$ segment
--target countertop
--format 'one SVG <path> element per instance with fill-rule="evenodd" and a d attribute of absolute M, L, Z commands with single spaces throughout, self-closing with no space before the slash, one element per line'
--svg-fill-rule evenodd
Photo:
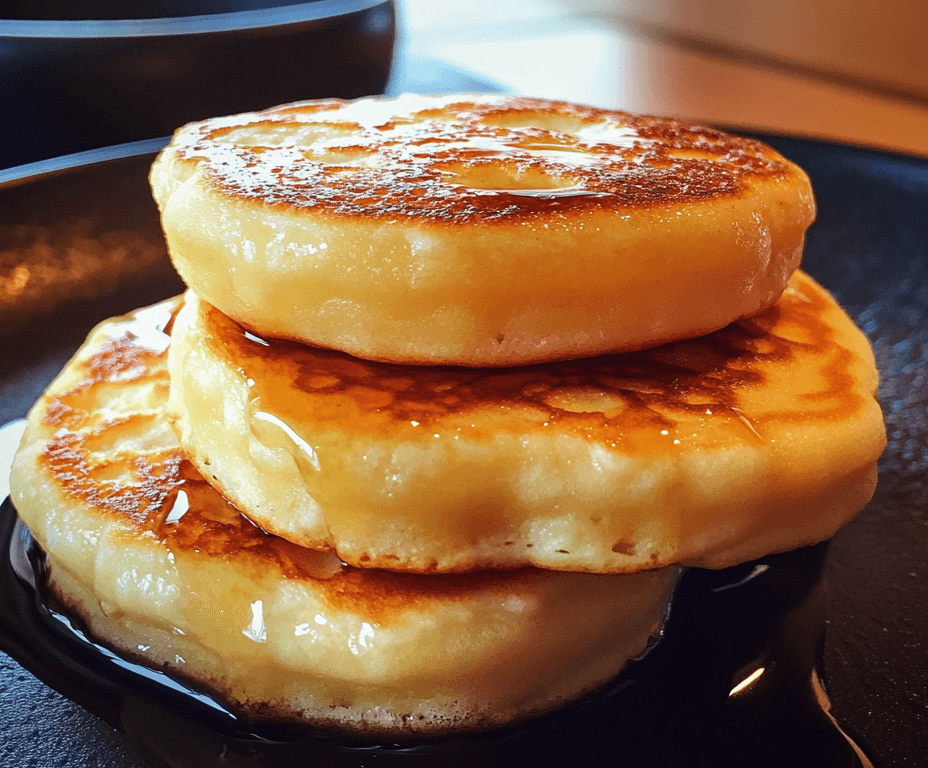
<path fill-rule="evenodd" d="M 692 0 L 682 3 L 623 0 L 476 0 L 455 6 L 427 0 L 399 0 L 400 47 L 409 61 L 439 60 L 515 93 L 571 100 L 611 108 L 689 118 L 724 126 L 809 137 L 928 156 L 928 58 L 917 32 L 928 7 L 904 0 L 882 4 L 880 12 L 857 4 L 823 0 L 809 5 L 780 0 L 737 13 L 738 5 L 722 0 Z"/>

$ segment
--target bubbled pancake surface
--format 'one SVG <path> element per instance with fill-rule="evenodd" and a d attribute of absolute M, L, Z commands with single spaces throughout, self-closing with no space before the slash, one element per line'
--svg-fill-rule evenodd
<path fill-rule="evenodd" d="M 674 569 L 611 577 L 524 570 L 440 576 L 421 576 L 345 567 L 334 555 L 306 550 L 258 529 L 239 514 L 187 463 L 162 413 L 168 386 L 165 329 L 177 308 L 176 300 L 100 326 L 32 410 L 10 484 L 16 509 L 47 553 L 51 589 L 70 614 L 82 618 L 93 636 L 122 653 L 189 679 L 246 715 L 391 733 L 496 725 L 544 711 L 611 679 L 657 632 L 677 575 Z"/>
<path fill-rule="evenodd" d="M 341 353 L 257 337 L 190 293 L 175 325 L 169 357 L 172 385 L 169 411 L 190 458 L 252 521 L 288 539 L 317 548 L 331 547 L 348 564 L 414 571 L 463 571 L 481 567 L 534 566 L 575 571 L 622 572 L 674 563 L 716 568 L 823 540 L 860 510 L 872 494 L 885 435 L 880 409 L 873 397 L 878 378 L 868 342 L 824 289 L 798 271 L 778 303 L 763 313 L 701 338 L 640 352 L 504 370 L 403 366 L 359 360 Z"/>
<path fill-rule="evenodd" d="M 310 102 L 191 124 L 179 130 L 152 168 L 151 179 L 172 259 L 189 287 L 226 314 L 259 333 L 335 348 L 365 358 L 407 363 L 506 366 L 636 349 L 703 334 L 772 305 L 799 262 L 806 228 L 815 216 L 809 180 L 799 168 L 759 142 L 676 121 L 557 102 L 500 95 L 458 95 Z"/>

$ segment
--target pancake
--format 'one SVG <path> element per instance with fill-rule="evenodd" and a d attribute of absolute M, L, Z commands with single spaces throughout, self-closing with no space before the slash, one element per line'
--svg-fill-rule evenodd
<path fill-rule="evenodd" d="M 193 464 L 256 524 L 294 542 L 318 549 L 329 548 L 350 565 L 425 572 L 525 566 L 604 573 L 627 572 L 671 564 L 718 568 L 827 539 L 871 499 L 886 431 L 874 396 L 877 374 L 868 341 L 831 297 L 807 275 L 797 272 L 775 307 L 708 336 L 641 352 L 505 370 L 402 366 L 360 360 L 341 353 L 257 337 L 190 292 L 175 325 L 169 356 L 171 380 L 170 417 Z"/>
<path fill-rule="evenodd" d="M 100 326 L 33 409 L 12 476 L 12 499 L 47 555 L 50 588 L 70 615 L 83 619 L 93 637 L 121 653 L 193 682 L 246 716 L 338 727 L 375 734 L 430 733 L 498 725 L 551 709 L 613 678 L 630 658 L 642 652 L 658 632 L 678 573 L 673 568 L 625 576 L 597 576 L 525 570 L 445 576 L 420 576 L 346 567 L 332 554 L 312 552 L 265 533 L 244 519 L 186 462 L 162 413 L 168 387 L 165 329 L 178 303 L 170 302 Z"/>
<path fill-rule="evenodd" d="M 809 180 L 801 170 L 762 143 L 677 121 L 556 102 L 499 95 L 458 95 L 310 102 L 191 124 L 179 130 L 152 168 L 151 181 L 172 259 L 185 282 L 204 299 L 255 333 L 337 349 L 368 359 L 404 363 L 509 366 L 639 349 L 704 334 L 771 306 L 800 262 L 805 230 L 815 216 Z"/>

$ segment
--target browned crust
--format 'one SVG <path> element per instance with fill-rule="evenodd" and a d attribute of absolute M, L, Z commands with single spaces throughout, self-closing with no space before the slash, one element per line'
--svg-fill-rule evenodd
<path fill-rule="evenodd" d="M 351 402 L 367 417 L 347 426 L 359 433 L 403 434 L 411 439 L 458 426 L 474 414 L 474 423 L 465 430 L 469 438 L 491 440 L 502 430 L 569 432 L 610 446 L 635 451 L 667 451 L 661 430 L 674 431 L 679 421 L 710 410 L 715 418 L 728 417 L 749 441 L 769 423 L 799 422 L 809 418 L 810 408 L 817 420 L 852 419 L 869 405 L 855 385 L 862 368 L 857 354 L 836 343 L 835 313 L 841 312 L 831 297 L 804 275 L 793 279 L 803 294 L 785 296 L 770 309 L 705 336 L 644 351 L 540 365 L 488 370 L 443 366 L 418 367 L 361 360 L 340 352 L 279 340 L 251 340 L 240 325 L 205 303 L 201 303 L 204 333 L 216 356 L 255 381 L 255 391 L 266 409 L 320 425 L 330 420 L 342 429 L 347 415 L 338 402 Z M 767 385 L 772 371 L 781 371 L 798 356 L 816 361 L 823 380 L 820 390 L 790 407 L 765 413 L 762 423 L 750 423 L 741 410 L 740 393 Z M 562 406 L 586 391 L 604 406 L 579 413 Z M 495 413 L 530 414 L 524 418 L 489 419 L 493 429 L 481 428 L 481 421 Z M 801 339 L 788 335 L 794 326 L 802 327 Z"/>
<path fill-rule="evenodd" d="M 192 124 L 178 132 L 169 148 L 184 163 L 201 164 L 210 184 L 225 196 L 290 210 L 308 210 L 329 216 L 469 225 L 542 218 L 555 220 L 567 213 L 663 208 L 744 196 L 757 184 L 773 181 L 809 188 L 804 172 L 762 143 L 682 121 L 547 100 L 513 97 L 467 97 L 452 103 L 372 126 L 347 121 L 327 124 L 346 137 L 337 149 L 337 158 L 324 160 L 307 148 L 285 143 L 250 145 L 235 143 L 235 133 L 242 124 L 269 129 L 310 124 L 317 115 L 344 107 L 348 102 L 336 100 L 288 105 L 241 117 L 240 125 L 227 118 Z M 515 179 L 539 177 L 541 190 L 482 189 L 467 180 L 486 168 Z M 581 128 L 605 121 L 622 127 L 621 144 L 581 139 L 574 133 Z M 567 162 L 555 153 L 582 152 L 589 164 Z M 350 161 L 376 155 L 376 167 L 350 165 Z M 533 124 L 550 124 L 552 128 L 526 127 Z"/>
<path fill-rule="evenodd" d="M 143 453 L 116 449 L 121 435 L 144 429 L 150 420 L 164 418 L 164 412 L 130 413 L 118 418 L 102 419 L 93 406 L 112 383 L 127 388 L 155 384 L 166 401 L 166 350 L 157 351 L 141 341 L 154 331 L 130 316 L 123 321 L 125 332 L 88 350 L 75 364 L 76 382 L 45 393 L 41 418 L 49 436 L 39 456 L 42 471 L 51 478 L 62 495 L 94 513 L 120 521 L 126 541 L 153 534 L 157 542 L 184 556 L 237 560 L 242 568 L 279 571 L 284 579 L 314 581 L 314 589 L 328 605 L 339 610 L 360 612 L 383 624 L 420 603 L 463 600 L 476 591 L 491 590 L 497 585 L 511 590 L 515 584 L 538 577 L 531 571 L 495 570 L 464 574 L 425 575 L 343 567 L 329 578 L 320 578 L 319 551 L 299 546 L 258 528 L 207 482 L 176 446 Z M 177 520 L 168 519 L 182 493 L 188 510 Z M 120 483 L 108 482 L 114 475 L 124 478 Z"/>

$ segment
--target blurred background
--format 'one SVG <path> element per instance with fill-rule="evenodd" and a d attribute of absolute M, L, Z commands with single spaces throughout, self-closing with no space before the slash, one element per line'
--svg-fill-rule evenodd
<path fill-rule="evenodd" d="M 769 0 L 761 3 L 736 0 L 470 0 L 465 3 L 443 3 L 432 0 L 397 0 L 400 63 L 438 60 L 518 93 L 570 99 L 603 106 L 693 118 L 715 124 L 810 136 L 928 156 L 928 4 L 922 0 L 885 0 L 879 3 L 850 0 Z"/>
<path fill-rule="evenodd" d="M 470 0 L 458 3 L 429 0 L 221 0 L 7 0 L 0 9 L 0 168 L 127 141 L 166 136 L 188 120 L 261 108 L 288 101 L 326 96 L 354 97 L 372 93 L 429 92 L 494 89 L 694 119 L 726 127 L 807 136 L 928 156 L 928 1 L 886 0 L 880 3 L 837 0 Z"/>

